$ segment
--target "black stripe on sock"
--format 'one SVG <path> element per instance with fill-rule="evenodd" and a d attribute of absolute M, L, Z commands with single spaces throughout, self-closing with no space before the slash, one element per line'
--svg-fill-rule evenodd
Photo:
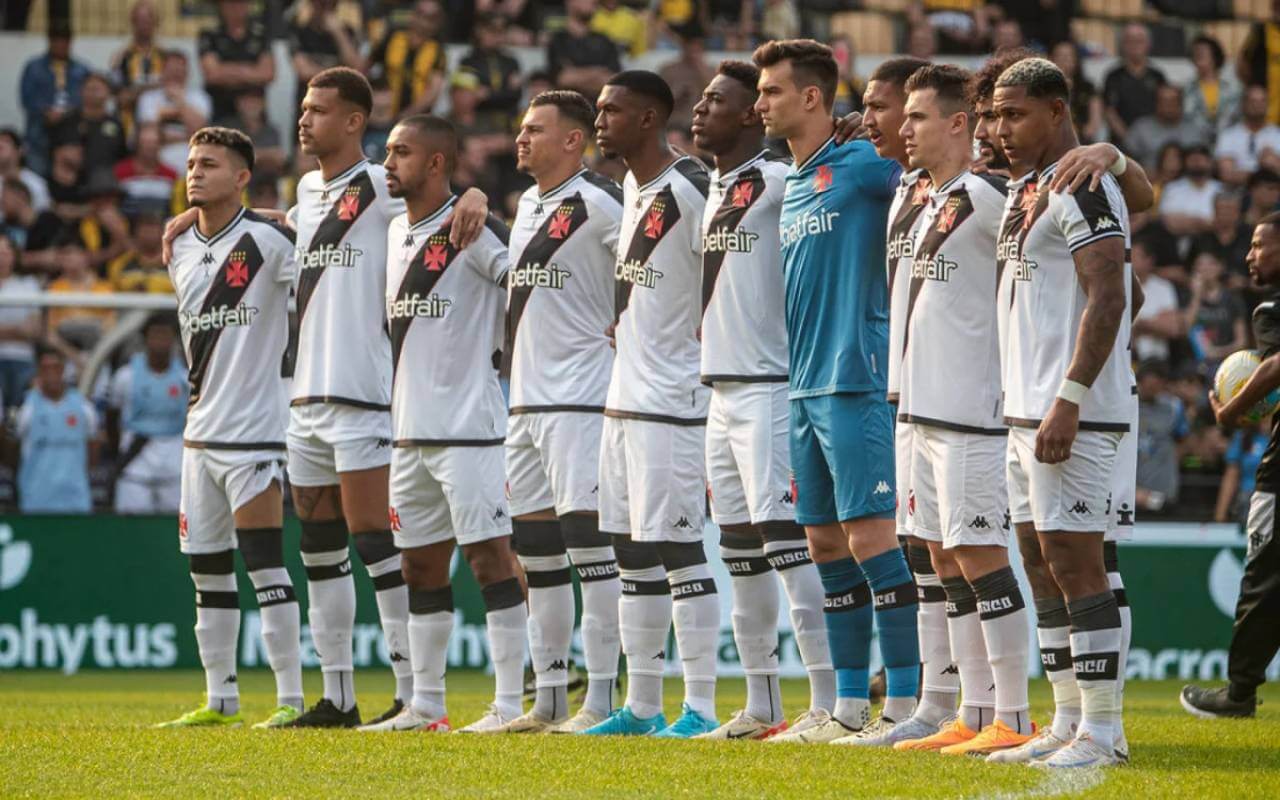
<path fill-rule="evenodd" d="M 343 519 L 322 521 L 301 521 L 300 551 L 304 553 L 318 553 L 346 549 L 348 545 L 348 536 L 346 524 Z"/>
<path fill-rule="evenodd" d="M 619 574 L 617 561 L 612 560 L 600 562 L 592 562 L 574 565 L 581 582 L 591 582 L 617 578 Z"/>
<path fill-rule="evenodd" d="M 381 575 L 371 576 L 371 581 L 375 590 L 379 592 L 400 587 L 406 584 L 401 570 L 395 570 Z"/>
<path fill-rule="evenodd" d="M 1073 670 L 1077 680 L 1116 680 L 1118 673 L 1119 655 L 1116 651 L 1097 653 L 1088 653 L 1075 656 L 1072 661 Z"/>
<path fill-rule="evenodd" d="M 529 588 L 547 588 L 571 584 L 571 569 L 566 567 L 561 569 L 542 571 L 530 571 L 525 574 Z"/>
<path fill-rule="evenodd" d="M 351 573 L 351 563 L 349 558 L 337 564 L 330 565 L 304 566 L 308 581 L 321 581 L 349 577 Z"/>
<path fill-rule="evenodd" d="M 946 602 L 946 591 L 940 586 L 936 586 L 917 584 L 917 598 L 919 603 L 942 603 Z"/>
<path fill-rule="evenodd" d="M 717 593 L 717 589 L 713 578 L 707 577 L 687 581 L 671 585 L 670 589 L 673 601 L 678 601 Z"/>
<path fill-rule="evenodd" d="M 196 606 L 202 608 L 239 609 L 238 594 L 234 591 L 217 591 L 197 590 L 195 594 Z"/>
<path fill-rule="evenodd" d="M 255 590 L 255 596 L 258 606 L 261 608 L 288 603 L 297 602 L 293 586 L 287 584 L 263 587 Z"/>
<path fill-rule="evenodd" d="M 874 608 L 878 611 L 909 607 L 917 604 L 916 589 L 914 582 L 906 582 L 874 593 Z"/>
<path fill-rule="evenodd" d="M 872 603 L 872 597 L 869 585 L 864 581 L 843 592 L 825 593 L 823 609 L 825 613 L 839 613 L 856 609 Z"/>
<path fill-rule="evenodd" d="M 1040 648 L 1040 657 L 1043 668 L 1047 672 L 1057 672 L 1073 668 L 1070 646 L 1058 648 Z"/>
<path fill-rule="evenodd" d="M 672 593 L 669 583 L 665 580 L 641 581 L 628 579 L 624 577 L 621 581 L 621 593 L 625 595 L 662 595 Z"/>
<path fill-rule="evenodd" d="M 796 548 L 767 553 L 766 558 L 770 566 L 775 570 L 780 572 L 791 568 L 813 563 L 808 548 Z"/>
<path fill-rule="evenodd" d="M 412 589 L 408 589 L 410 612 L 414 614 L 423 615 L 442 612 L 454 612 L 453 594 L 451 585 L 436 589 Z"/>
<path fill-rule="evenodd" d="M 1113 591 L 1118 607 L 1123 608 L 1129 607 L 1126 591 L 1124 587 L 1118 588 L 1113 590 Z"/>
<path fill-rule="evenodd" d="M 518 578 L 512 577 L 480 588 L 487 612 L 493 612 L 515 607 L 525 602 L 524 593 Z"/>
<path fill-rule="evenodd" d="M 763 557 L 723 557 L 723 562 L 731 577 L 739 576 L 741 577 L 761 575 L 772 570 L 769 561 Z"/>

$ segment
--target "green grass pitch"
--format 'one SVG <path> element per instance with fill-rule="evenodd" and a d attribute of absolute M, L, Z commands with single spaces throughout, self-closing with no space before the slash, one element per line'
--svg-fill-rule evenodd
<path fill-rule="evenodd" d="M 972 759 L 833 747 L 566 737 L 479 737 L 415 734 L 363 734 L 349 731 L 151 730 L 148 726 L 196 706 L 204 681 L 197 672 L 55 674 L 10 672 L 0 677 L 0 797 L 132 796 L 365 798 L 589 798 L 593 800 L 688 797 L 703 800 L 769 798 L 1033 798 L 1059 796 L 1110 798 L 1280 798 L 1280 691 L 1266 688 L 1259 719 L 1247 721 L 1200 721 L 1187 716 L 1177 703 L 1175 682 L 1136 682 L 1127 691 L 1127 725 L 1133 764 L 1092 774 L 1047 775 L 1025 767 L 990 765 Z M 483 712 L 492 685 L 486 675 L 460 673 L 449 677 L 450 719 L 458 726 Z M 257 722 L 274 704 L 270 672 L 242 672 L 243 704 L 247 719 Z M 390 673 L 374 670 L 356 676 L 364 713 L 379 714 L 389 702 Z M 741 679 L 722 681 L 718 705 L 723 716 L 742 704 L 744 688 Z M 804 681 L 783 682 L 789 716 L 801 710 L 808 697 Z M 1033 711 L 1037 720 L 1047 719 L 1050 701 L 1047 683 L 1033 682 Z M 678 712 L 679 680 L 667 680 L 667 714 Z M 319 676 L 307 675 L 309 698 L 318 696 Z"/>

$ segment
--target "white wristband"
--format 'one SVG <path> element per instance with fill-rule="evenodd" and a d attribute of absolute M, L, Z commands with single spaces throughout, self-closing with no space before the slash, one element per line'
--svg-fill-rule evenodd
<path fill-rule="evenodd" d="M 1109 166 L 1108 171 L 1114 176 L 1118 177 L 1124 174 L 1127 168 L 1127 160 L 1125 156 L 1122 152 L 1117 151 L 1118 153 L 1117 159 Z"/>
<path fill-rule="evenodd" d="M 1076 381 L 1068 379 L 1064 379 L 1058 392 L 1057 397 L 1066 401 L 1077 405 L 1081 405 L 1090 388 Z"/>

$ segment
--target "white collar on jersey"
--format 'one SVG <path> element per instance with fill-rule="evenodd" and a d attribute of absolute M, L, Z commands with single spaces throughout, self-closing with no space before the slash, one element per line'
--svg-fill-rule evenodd
<path fill-rule="evenodd" d="M 539 202 L 543 202 L 573 183 L 576 179 L 589 172 L 587 166 L 581 166 L 580 169 L 571 176 L 552 188 L 544 192 L 538 192 L 537 199 Z"/>
<path fill-rule="evenodd" d="M 200 232 L 198 223 L 192 224 L 191 229 L 197 241 L 207 248 L 212 246 L 216 242 L 232 230 L 239 221 L 244 218 L 246 211 L 242 206 L 227 224 L 210 236 L 206 237 Z"/>
<path fill-rule="evenodd" d="M 727 172 L 722 174 L 715 172 L 715 180 L 722 185 L 726 185 L 731 179 L 735 179 L 742 172 L 756 164 L 768 158 L 769 154 L 768 150 L 762 149 L 761 151 Z"/>
<path fill-rule="evenodd" d="M 1043 178 L 1052 175 L 1056 169 L 1058 161 L 1055 161 L 1040 170 L 1032 170 L 1020 178 L 1013 180 L 1008 183 L 1008 188 L 1011 194 L 1013 190 L 1020 188 L 1027 183 L 1033 181 L 1038 181 Z"/>
<path fill-rule="evenodd" d="M 966 169 L 954 176 L 942 185 L 931 189 L 930 195 L 931 199 L 940 199 L 949 195 L 951 191 L 969 175 L 970 171 Z"/>
<path fill-rule="evenodd" d="M 418 232 L 432 223 L 441 220 L 446 213 L 451 210 L 457 199 L 457 195 L 450 195 L 448 199 L 437 209 L 429 213 L 423 218 L 415 223 L 411 223 L 408 227 L 409 232 Z"/>
<path fill-rule="evenodd" d="M 794 166 L 794 172 L 798 173 L 802 171 L 812 164 L 818 157 L 834 146 L 835 140 L 834 132 L 828 139 L 803 162 L 799 163 Z"/>
<path fill-rule="evenodd" d="M 652 179 L 644 184 L 638 186 L 638 191 L 643 191 L 656 184 L 682 161 L 692 158 L 685 154 L 676 151 L 676 159 Z M 632 177 L 634 181 L 634 173 L 629 173 Z"/>
<path fill-rule="evenodd" d="M 921 168 L 916 168 L 903 171 L 900 176 L 900 186 L 905 187 L 915 184 L 921 176 L 925 174 L 925 170 Z"/>

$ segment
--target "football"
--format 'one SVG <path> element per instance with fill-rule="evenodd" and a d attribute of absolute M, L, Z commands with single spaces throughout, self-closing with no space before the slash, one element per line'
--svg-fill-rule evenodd
<path fill-rule="evenodd" d="M 1246 349 L 1235 352 L 1224 360 L 1217 370 L 1214 380 L 1214 390 L 1219 400 L 1224 403 L 1230 401 L 1245 385 L 1261 362 L 1261 357 L 1256 350 Z M 1273 413 L 1280 404 L 1280 388 L 1276 388 L 1253 407 L 1241 418 L 1247 422 L 1256 422 Z"/>

